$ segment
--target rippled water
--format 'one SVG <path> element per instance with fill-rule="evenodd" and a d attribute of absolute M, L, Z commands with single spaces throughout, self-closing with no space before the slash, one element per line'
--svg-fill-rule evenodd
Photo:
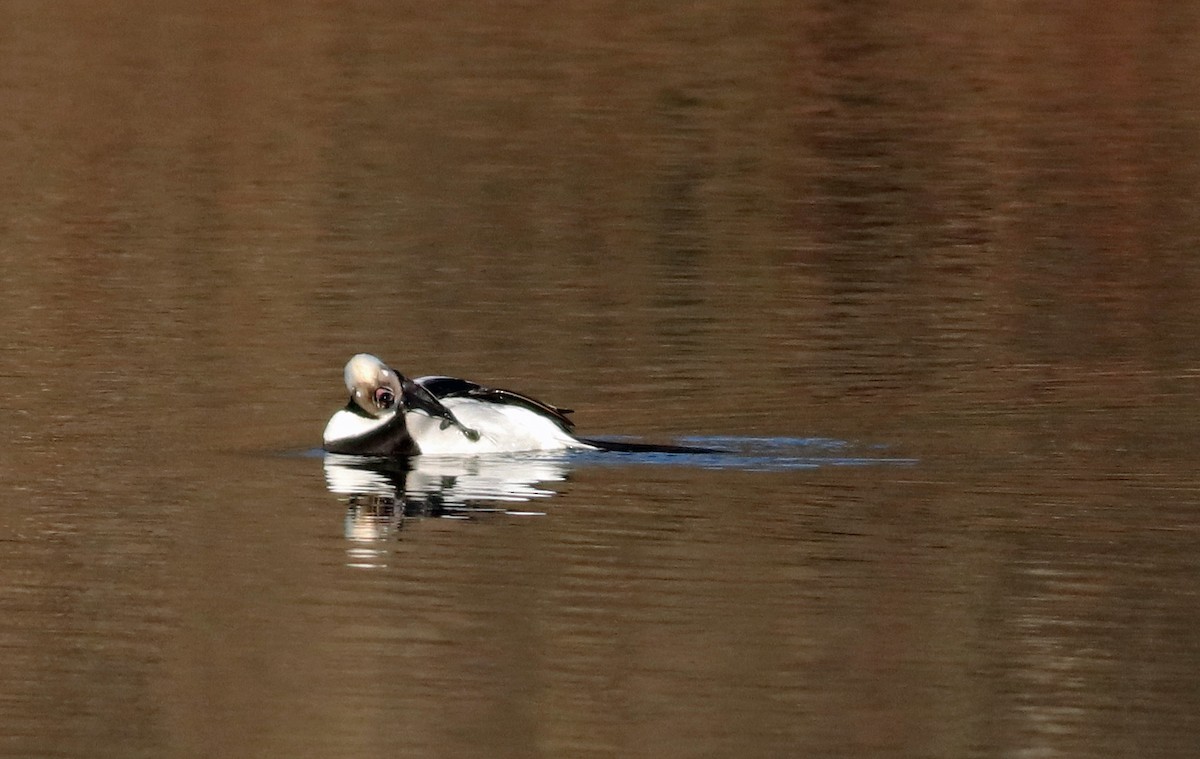
<path fill-rule="evenodd" d="M 0 417 L 0 754 L 11 756 L 745 757 L 816 756 L 1191 757 L 1200 743 L 1198 494 L 1200 227 L 1200 16 L 1186 4 L 774 3 L 449 5 L 164 3 L 2 4 L 0 8 Z M 723 453 L 685 456 L 581 454 L 388 464 L 331 460 L 314 450 L 327 417 L 344 402 L 340 367 L 353 352 L 372 351 L 409 375 L 452 373 L 573 407 L 582 434 L 711 446 Z"/>

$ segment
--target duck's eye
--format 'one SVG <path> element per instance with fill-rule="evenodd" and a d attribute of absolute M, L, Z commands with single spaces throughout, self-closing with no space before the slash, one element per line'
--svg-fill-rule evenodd
<path fill-rule="evenodd" d="M 395 398 L 394 394 L 389 388 L 381 387 L 376 390 L 374 395 L 376 404 L 383 409 L 390 409 L 395 403 Z"/>

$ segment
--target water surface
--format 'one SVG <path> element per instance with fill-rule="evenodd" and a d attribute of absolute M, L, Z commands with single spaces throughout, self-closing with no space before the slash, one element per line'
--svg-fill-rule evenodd
<path fill-rule="evenodd" d="M 1198 497 L 1200 156 L 1200 19 L 1188 6 L 778 3 L 406 7 L 376 2 L 225 5 L 169 2 L 6 3 L 0 10 L 0 324 L 0 538 L 0 753 L 13 756 L 693 757 L 698 756 L 1188 757 L 1200 742 Z M 582 434 L 729 445 L 729 456 L 687 458 L 591 457 L 445 470 L 430 462 L 415 479 L 367 475 L 362 490 L 337 486 L 312 448 L 342 398 L 341 365 L 354 352 L 371 351 L 408 374 L 457 374 L 572 407 Z"/>

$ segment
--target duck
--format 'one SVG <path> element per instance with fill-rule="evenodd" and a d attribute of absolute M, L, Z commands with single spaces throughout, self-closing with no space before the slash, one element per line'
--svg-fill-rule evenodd
<path fill-rule="evenodd" d="M 331 416 L 323 435 L 323 449 L 330 454 L 377 457 L 466 456 L 497 453 L 599 451 L 630 453 L 725 453 L 719 449 L 604 440 L 576 436 L 570 409 L 558 407 L 514 391 L 485 386 L 469 380 L 441 375 L 409 378 L 394 370 L 373 354 L 358 353 L 346 363 L 342 377 L 350 397 L 346 405 Z"/>
<path fill-rule="evenodd" d="M 346 363 L 342 377 L 350 397 L 345 407 L 332 414 L 323 434 L 323 448 L 330 453 L 369 456 L 462 455 L 534 451 L 597 450 L 601 445 L 575 436 L 570 409 L 557 407 L 514 391 L 488 387 L 469 380 L 446 376 L 406 377 L 372 354 L 358 353 Z"/>

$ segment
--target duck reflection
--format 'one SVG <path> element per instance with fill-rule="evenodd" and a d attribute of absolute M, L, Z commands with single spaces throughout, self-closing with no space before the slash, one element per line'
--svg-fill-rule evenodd
<path fill-rule="evenodd" d="M 567 478 L 568 453 L 543 453 L 468 457 L 445 457 L 383 458 L 325 454 L 324 465 L 327 487 L 334 494 L 346 498 L 348 505 L 345 527 L 345 537 L 358 543 L 380 542 L 400 528 L 405 518 L 414 517 L 470 518 L 481 513 L 500 512 L 527 514 L 536 513 L 504 507 L 488 507 L 483 504 L 516 504 L 554 496 L 556 492 L 541 486 L 546 483 L 563 481 Z"/>

